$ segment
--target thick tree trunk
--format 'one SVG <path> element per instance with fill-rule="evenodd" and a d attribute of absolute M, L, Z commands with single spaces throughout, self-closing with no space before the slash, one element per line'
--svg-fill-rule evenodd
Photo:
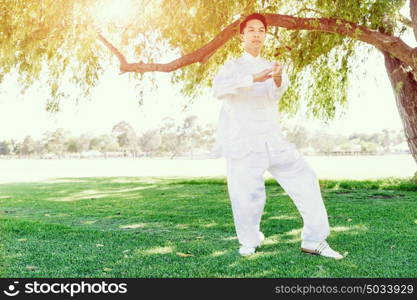
<path fill-rule="evenodd" d="M 410 14 L 412 21 L 412 25 L 414 33 L 416 39 L 417 41 L 417 0 L 410 0 Z"/>
<path fill-rule="evenodd" d="M 402 121 L 407 142 L 411 153 L 417 164 L 417 82 L 414 77 L 410 67 L 407 66 L 398 59 L 385 52 L 384 53 L 386 69 L 393 88 L 397 106 Z"/>

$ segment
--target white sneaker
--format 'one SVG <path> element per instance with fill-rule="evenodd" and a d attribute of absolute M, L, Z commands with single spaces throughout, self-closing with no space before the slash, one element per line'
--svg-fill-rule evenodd
<path fill-rule="evenodd" d="M 326 241 L 318 242 L 320 243 L 309 242 L 303 241 L 301 245 L 301 250 L 302 252 L 311 254 L 324 256 L 327 257 L 336 259 L 340 259 L 345 258 L 341 254 L 331 248 Z"/>
<path fill-rule="evenodd" d="M 239 254 L 243 256 L 247 256 L 251 255 L 255 253 L 256 247 L 253 247 L 241 246 L 239 250 Z"/>
<path fill-rule="evenodd" d="M 239 250 L 239 254 L 243 256 L 248 256 L 254 254 L 256 250 L 256 248 L 260 246 L 265 239 L 264 233 L 260 232 L 260 242 L 258 246 L 257 247 L 253 247 L 241 246 Z"/>

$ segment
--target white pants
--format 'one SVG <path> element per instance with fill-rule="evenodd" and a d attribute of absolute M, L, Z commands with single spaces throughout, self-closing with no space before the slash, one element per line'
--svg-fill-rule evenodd
<path fill-rule="evenodd" d="M 302 217 L 304 225 L 301 234 L 301 241 L 319 242 L 325 240 L 330 233 L 327 212 L 323 202 L 317 177 L 315 173 L 295 148 L 289 148 L 271 151 L 266 143 L 264 152 L 252 152 L 240 159 L 227 158 L 227 179 L 228 191 L 231 202 L 235 227 L 238 239 L 241 245 L 252 247 L 260 246 L 260 223 L 266 199 L 264 179 L 264 174 L 267 169 L 271 174 L 292 199 Z"/>

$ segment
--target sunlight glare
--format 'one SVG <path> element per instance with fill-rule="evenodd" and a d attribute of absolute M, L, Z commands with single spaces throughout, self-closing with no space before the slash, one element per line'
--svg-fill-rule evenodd
<path fill-rule="evenodd" d="M 101 0 L 97 1 L 93 7 L 91 7 L 90 12 L 96 23 L 102 25 L 106 25 L 112 23 L 119 25 L 127 25 L 134 16 L 138 11 L 137 7 L 138 1 L 132 0 Z"/>

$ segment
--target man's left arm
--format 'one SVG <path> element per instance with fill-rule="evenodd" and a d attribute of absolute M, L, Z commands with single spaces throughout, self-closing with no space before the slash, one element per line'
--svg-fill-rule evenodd
<path fill-rule="evenodd" d="M 282 73 L 281 71 L 281 76 L 272 77 L 271 79 L 267 80 L 267 84 L 268 94 L 271 100 L 279 100 L 282 96 L 288 87 L 290 82 L 289 77 L 287 73 L 283 67 Z"/>

